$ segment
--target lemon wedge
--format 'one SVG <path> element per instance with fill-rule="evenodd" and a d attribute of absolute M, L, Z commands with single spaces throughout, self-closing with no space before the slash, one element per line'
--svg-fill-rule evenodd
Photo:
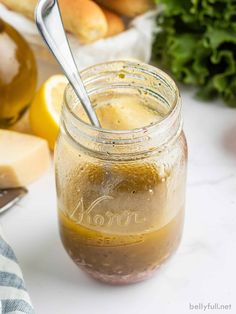
<path fill-rule="evenodd" d="M 51 149 L 55 148 L 54 147 L 55 143 L 59 130 L 60 115 L 63 101 L 63 96 L 65 88 L 68 83 L 67 78 L 63 75 L 55 75 L 51 77 L 44 83 L 36 94 L 30 108 L 30 123 L 32 131 L 34 134 L 47 140 Z"/>

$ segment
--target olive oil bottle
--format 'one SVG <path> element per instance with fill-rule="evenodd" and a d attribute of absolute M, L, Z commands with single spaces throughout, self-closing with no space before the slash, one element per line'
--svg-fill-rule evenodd
<path fill-rule="evenodd" d="M 35 58 L 29 46 L 22 36 L 12 27 L 4 21 L 0 19 L 0 128 L 6 128 L 14 124 L 23 114 L 31 102 L 35 92 L 37 77 L 37 72 Z"/>

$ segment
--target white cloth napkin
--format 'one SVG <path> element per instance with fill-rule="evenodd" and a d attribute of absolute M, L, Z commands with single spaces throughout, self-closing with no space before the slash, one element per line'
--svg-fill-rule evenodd
<path fill-rule="evenodd" d="M 97 63 L 111 60 L 133 58 L 147 63 L 150 61 L 152 48 L 153 34 L 155 30 L 155 20 L 158 10 L 153 10 L 132 20 L 130 22 L 126 31 L 118 35 L 106 39 L 102 39 L 94 43 L 85 45 L 80 44 L 77 38 L 73 35 L 69 35 L 70 42 L 75 56 L 76 61 L 80 69 L 82 69 Z M 30 20 L 21 15 L 7 9 L 4 5 L 0 4 L 0 17 L 17 29 L 34 47 L 37 54 L 44 58 L 48 58 L 48 52 L 41 38 L 33 21 Z"/>

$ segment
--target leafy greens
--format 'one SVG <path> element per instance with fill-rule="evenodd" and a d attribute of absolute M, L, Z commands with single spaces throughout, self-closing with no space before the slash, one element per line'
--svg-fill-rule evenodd
<path fill-rule="evenodd" d="M 156 0 L 157 3 L 164 4 L 164 10 L 158 17 L 157 22 L 161 29 L 156 35 L 153 50 L 153 57 L 162 61 L 163 66 L 169 68 L 177 80 L 181 81 L 187 84 L 195 85 L 199 86 L 199 90 L 198 95 L 205 99 L 211 99 L 220 95 L 229 106 L 236 107 L 236 0 Z"/>

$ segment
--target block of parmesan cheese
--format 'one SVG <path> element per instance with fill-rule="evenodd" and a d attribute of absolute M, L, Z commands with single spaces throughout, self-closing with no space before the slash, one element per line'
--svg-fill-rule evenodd
<path fill-rule="evenodd" d="M 47 142 L 40 138 L 30 135 L 0 129 L 0 189 L 17 187 L 21 186 L 25 186 L 40 177 L 48 168 L 50 164 L 50 154 Z"/>

